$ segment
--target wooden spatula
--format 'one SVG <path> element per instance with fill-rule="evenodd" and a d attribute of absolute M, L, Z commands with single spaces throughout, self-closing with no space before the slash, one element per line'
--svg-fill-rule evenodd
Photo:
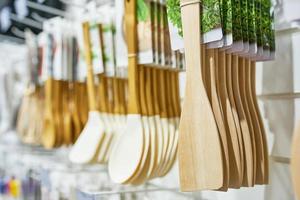
<path fill-rule="evenodd" d="M 253 124 L 250 113 L 249 106 L 246 96 L 245 85 L 245 78 L 244 69 L 245 59 L 237 56 L 237 64 L 234 69 L 233 72 L 236 71 L 236 79 L 238 79 L 239 85 L 237 85 L 239 89 L 239 93 L 241 98 L 244 111 L 247 122 L 249 129 L 252 147 L 253 157 L 253 167 L 252 165 L 253 171 L 252 185 L 253 187 L 256 181 L 256 166 L 257 160 L 256 162 L 257 157 L 256 144 L 254 135 L 254 131 Z M 248 186 L 247 182 L 246 184 L 245 182 L 245 186 Z"/>
<path fill-rule="evenodd" d="M 238 114 L 237 107 L 235 101 L 234 95 L 233 93 L 231 69 L 232 62 L 232 58 L 231 54 L 227 54 L 226 57 L 225 74 L 226 86 L 229 99 L 233 116 L 234 118 L 235 125 L 239 134 L 238 135 L 238 139 L 240 151 L 241 161 L 240 166 L 241 164 L 241 171 L 239 185 L 242 185 L 244 174 L 244 162 L 245 164 L 244 156 L 245 152 L 244 151 L 244 144 L 242 135 L 243 133 L 241 127 L 240 120 Z"/>
<path fill-rule="evenodd" d="M 127 125 L 125 131 L 116 143 L 115 147 L 112 151 L 109 159 L 108 168 L 109 174 L 112 180 L 117 183 L 124 183 L 130 179 L 137 171 L 142 158 L 143 157 L 144 143 L 143 125 L 140 113 L 139 90 L 138 86 L 139 80 L 138 76 L 137 55 L 136 57 L 137 49 L 137 45 L 136 41 L 137 37 L 136 26 L 136 0 L 127 0 L 125 3 L 125 8 L 126 32 L 129 58 L 128 61 L 128 77 L 129 91 L 128 108 Z"/>
<path fill-rule="evenodd" d="M 187 78 L 185 94 L 185 98 L 183 106 L 179 132 L 180 132 L 178 147 L 179 168 L 181 191 L 190 191 L 210 189 L 220 189 L 223 185 L 223 173 L 224 175 L 222 152 L 221 144 L 216 123 L 204 86 L 202 78 L 201 63 L 200 54 L 201 56 L 200 37 L 200 7 L 199 3 L 189 4 L 190 0 L 181 0 L 182 7 L 181 10 L 183 25 L 184 41 L 186 57 L 186 78 Z"/>
<path fill-rule="evenodd" d="M 256 66 L 255 61 L 251 61 L 250 73 L 250 77 L 251 95 L 256 111 L 262 136 L 263 149 L 264 153 L 264 184 L 268 184 L 269 180 L 269 159 L 268 148 L 266 138 L 265 128 L 264 127 L 260 111 L 258 105 L 256 94 Z"/>
<path fill-rule="evenodd" d="M 264 145 L 262 139 L 262 134 L 261 129 L 259 123 L 257 112 L 255 107 L 251 91 L 251 63 L 249 59 L 245 60 L 244 66 L 240 66 L 240 68 L 243 67 L 244 77 L 244 86 L 246 98 L 248 102 L 249 109 L 254 130 L 254 136 L 256 147 L 256 174 L 255 183 L 258 184 L 264 184 L 264 167 L 265 163 L 264 154 Z"/>
<path fill-rule="evenodd" d="M 80 164 L 89 163 L 95 161 L 99 151 L 100 145 L 103 139 L 103 135 L 104 129 L 103 123 L 101 119 L 100 113 L 97 109 L 96 105 L 95 90 L 93 70 L 92 64 L 91 49 L 89 30 L 89 23 L 85 22 L 83 25 L 84 40 L 85 46 L 85 57 L 87 65 L 87 79 L 89 107 L 89 113 L 88 120 L 82 132 L 74 145 L 71 150 L 69 155 L 69 159 L 74 163 L 82 163 Z"/>
<path fill-rule="evenodd" d="M 205 73 L 204 77 L 206 81 L 205 82 L 206 89 L 211 106 L 214 114 L 220 137 L 222 146 L 223 159 L 224 179 L 223 187 L 219 189 L 226 191 L 228 189 L 229 185 L 229 180 L 230 174 L 229 169 L 233 168 L 233 166 L 230 166 L 234 157 L 233 147 L 232 147 L 231 143 L 228 143 L 227 137 L 228 131 L 225 126 L 222 114 L 221 106 L 219 102 L 219 98 L 217 92 L 216 70 L 214 49 L 207 49 L 205 52 L 205 58 L 206 67 L 204 71 Z"/>
<path fill-rule="evenodd" d="M 230 174 L 229 186 L 232 188 L 239 188 L 241 185 L 241 181 L 243 176 L 242 172 L 241 155 L 244 152 L 240 148 L 239 141 L 239 137 L 234 120 L 232 112 L 230 103 L 227 92 L 226 77 L 226 56 L 224 51 L 219 51 L 217 57 L 218 55 L 218 63 L 216 71 L 218 94 L 220 100 L 220 104 L 222 108 L 223 114 L 224 123 L 226 130 L 228 142 L 227 141 L 228 146 L 230 162 L 229 167 L 229 176 Z"/>
<path fill-rule="evenodd" d="M 292 145 L 291 156 L 291 168 L 292 178 L 294 189 L 297 199 L 300 199 L 300 125 L 299 123 L 294 132 L 294 133 Z"/>
<path fill-rule="evenodd" d="M 240 124 L 242 132 L 244 148 L 244 155 L 245 153 L 244 159 L 245 163 L 244 168 L 244 174 L 243 185 L 251 187 L 254 183 L 253 176 L 254 178 L 253 165 L 254 167 L 253 159 L 254 155 L 253 154 L 253 149 L 250 130 L 248 124 L 244 110 L 240 93 L 239 86 L 238 62 L 238 57 L 236 56 L 232 56 L 232 62 L 228 64 L 227 69 L 227 78 L 229 85 L 230 88 L 232 88 L 235 104 L 236 104 L 237 112 L 239 116 Z"/>

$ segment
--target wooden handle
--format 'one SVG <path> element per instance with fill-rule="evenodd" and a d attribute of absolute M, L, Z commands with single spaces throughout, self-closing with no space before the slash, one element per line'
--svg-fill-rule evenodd
<path fill-rule="evenodd" d="M 97 110 L 96 101 L 95 90 L 94 81 L 94 77 L 92 64 L 91 45 L 90 41 L 89 24 L 90 23 L 87 22 L 83 23 L 84 44 L 85 48 L 84 50 L 85 52 L 85 58 L 87 66 L 87 83 L 88 95 L 89 107 L 91 111 Z"/>
<path fill-rule="evenodd" d="M 141 110 L 141 114 L 144 116 L 148 115 L 147 103 L 146 99 L 145 86 L 145 71 L 143 66 L 139 66 L 139 79 L 140 99 Z"/>
<path fill-rule="evenodd" d="M 145 87 L 146 93 L 146 98 L 148 113 L 149 116 L 153 116 L 154 114 L 153 98 L 152 83 L 152 71 L 150 67 L 146 67 L 145 69 L 146 71 L 145 82 L 146 86 L 145 84 L 146 89 Z"/>
<path fill-rule="evenodd" d="M 116 77 L 114 77 L 113 80 L 113 89 L 114 105 L 114 111 L 112 111 L 116 114 L 121 114 L 120 111 L 121 113 L 120 108 L 120 96 L 119 89 L 120 91 L 119 84 L 119 79 Z"/>
<path fill-rule="evenodd" d="M 160 115 L 162 118 L 166 118 L 168 117 L 167 108 L 166 92 L 165 75 L 165 71 L 161 69 L 158 70 L 159 80 L 159 97 L 160 111 Z"/>
<path fill-rule="evenodd" d="M 136 0 L 126 0 L 125 3 L 125 10 L 126 32 L 127 39 L 128 53 L 128 78 L 129 92 L 128 109 L 128 113 L 131 114 L 136 114 L 140 113 L 139 91 L 138 85 L 139 85 L 138 71 L 137 60 L 137 34 L 136 23 L 137 25 L 136 18 Z"/>

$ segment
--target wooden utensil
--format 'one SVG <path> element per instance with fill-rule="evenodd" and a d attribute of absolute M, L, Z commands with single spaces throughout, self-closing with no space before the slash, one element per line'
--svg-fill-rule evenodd
<path fill-rule="evenodd" d="M 244 174 L 244 165 L 245 161 L 244 154 L 245 154 L 244 149 L 244 144 L 242 135 L 243 133 L 241 127 L 240 120 L 238 115 L 237 108 L 234 97 L 232 83 L 231 77 L 232 78 L 231 72 L 232 58 L 231 54 L 227 54 L 226 57 L 225 74 L 226 86 L 229 99 L 233 116 L 234 118 L 235 125 L 239 134 L 238 133 L 238 138 L 241 160 L 241 164 L 240 162 L 241 168 L 241 173 L 239 183 L 239 185 L 242 185 Z"/>
<path fill-rule="evenodd" d="M 291 168 L 292 178 L 294 189 L 297 199 L 300 199 L 300 159 L 300 125 L 299 123 L 294 132 L 294 133 L 291 151 Z"/>
<path fill-rule="evenodd" d="M 229 84 L 229 88 L 232 88 L 232 90 L 228 90 L 233 92 L 234 101 L 236 105 L 238 116 L 239 116 L 240 124 L 242 132 L 244 148 L 244 163 L 245 161 L 244 168 L 243 185 L 251 187 L 254 184 L 253 179 L 254 175 L 253 168 L 254 164 L 253 163 L 253 156 L 254 158 L 253 152 L 253 148 L 251 140 L 250 130 L 248 125 L 243 106 L 240 93 L 239 86 L 238 61 L 238 57 L 236 56 L 232 56 L 232 62 L 227 64 L 227 80 Z"/>
<path fill-rule="evenodd" d="M 265 147 L 262 140 L 262 132 L 259 123 L 257 112 L 254 103 L 251 91 L 251 61 L 249 60 L 245 60 L 245 63 L 243 67 L 244 75 L 244 86 L 246 98 L 248 102 L 249 109 L 254 130 L 254 134 L 256 147 L 256 174 L 255 183 L 258 184 L 264 184 L 264 176 L 265 170 L 264 168 L 265 164 L 264 151 L 264 147 Z"/>
<path fill-rule="evenodd" d="M 191 191 L 209 189 L 218 189 L 222 187 L 224 182 L 223 175 L 224 174 L 222 152 L 221 143 L 219 138 L 219 134 L 216 123 L 204 86 L 202 78 L 201 63 L 200 54 L 201 56 L 200 37 L 200 7 L 199 3 L 192 3 L 188 0 L 181 0 L 182 9 L 181 10 L 183 25 L 184 41 L 186 57 L 186 83 L 185 98 L 183 106 L 179 131 L 180 131 L 178 147 L 178 152 L 180 175 L 180 183 L 182 191 Z"/>
<path fill-rule="evenodd" d="M 243 176 L 243 172 L 241 158 L 241 154 L 243 154 L 243 149 L 240 149 L 239 139 L 242 136 L 237 134 L 241 133 L 237 131 L 228 95 L 227 91 L 226 78 L 226 56 L 224 51 L 217 51 L 217 55 L 219 59 L 216 71 L 217 81 L 218 94 L 223 113 L 223 117 L 227 135 L 227 142 L 229 150 L 230 165 L 228 162 L 230 179 L 229 178 L 228 186 L 232 188 L 238 188 L 242 185 L 241 181 Z"/>
<path fill-rule="evenodd" d="M 238 76 L 237 78 L 239 82 L 238 89 L 239 87 L 239 92 L 241 99 L 241 101 L 245 115 L 247 123 L 249 128 L 250 138 L 252 146 L 253 158 L 253 167 L 252 165 L 253 171 L 252 185 L 253 187 L 256 181 L 255 179 L 256 177 L 256 158 L 257 156 L 256 145 L 255 141 L 253 124 L 250 113 L 249 108 L 249 107 L 245 92 L 245 86 L 244 79 L 245 81 L 244 72 L 244 67 L 245 61 L 244 63 L 244 58 L 239 57 L 235 57 L 238 59 L 237 62 L 236 69 L 237 71 L 236 72 Z M 248 186 L 247 184 L 246 182 L 246 186 Z"/>
<path fill-rule="evenodd" d="M 269 180 L 269 159 L 268 148 L 266 139 L 266 135 L 262 119 L 258 104 L 256 96 L 256 66 L 255 61 L 251 61 L 250 73 L 250 77 L 251 95 L 255 108 L 257 115 L 262 136 L 263 149 L 264 153 L 264 184 L 268 184 Z"/>
<path fill-rule="evenodd" d="M 48 149 L 52 148 L 55 146 L 56 138 L 56 130 L 54 117 L 53 112 L 53 96 L 52 98 L 53 92 L 53 82 L 54 80 L 50 77 L 45 83 L 45 115 L 43 127 L 42 142 L 43 146 Z"/>
<path fill-rule="evenodd" d="M 122 135 L 116 143 L 115 148 L 112 150 L 108 165 L 109 174 L 112 180 L 117 183 L 123 183 L 129 180 L 136 172 L 142 159 L 144 150 L 144 141 L 143 126 L 141 117 L 140 113 L 139 90 L 138 86 L 139 82 L 137 62 L 137 45 L 136 41 L 137 37 L 136 26 L 136 0 L 127 0 L 125 3 L 125 10 L 126 32 L 128 48 L 128 78 L 129 91 L 127 125 L 126 129 Z"/>
<path fill-rule="evenodd" d="M 223 118 L 222 113 L 221 107 L 219 102 L 219 98 L 217 94 L 216 77 L 216 68 L 214 58 L 215 60 L 214 50 L 212 49 L 207 49 L 205 53 L 206 58 L 205 56 L 206 67 L 204 71 L 205 71 L 205 77 L 207 90 L 206 90 L 208 95 L 217 125 L 222 146 L 223 160 L 223 167 L 224 171 L 223 176 L 224 174 L 223 180 L 224 180 L 222 188 L 219 189 L 226 191 L 228 189 L 229 185 L 229 177 L 233 176 L 232 177 L 232 180 L 236 180 L 234 179 L 234 175 L 230 175 L 229 169 L 231 169 L 234 167 L 229 165 L 230 162 L 230 164 L 236 159 L 233 159 L 235 156 L 234 152 L 229 150 L 232 150 L 233 148 L 227 140 L 227 133 L 228 131 L 226 130 Z"/>
<path fill-rule="evenodd" d="M 87 83 L 88 91 L 89 109 L 89 113 L 88 120 L 83 130 L 70 152 L 69 157 L 70 160 L 75 163 L 86 163 L 93 162 L 96 158 L 100 149 L 100 145 L 103 139 L 104 126 L 99 112 L 97 109 L 96 105 L 94 79 L 92 63 L 91 50 L 90 38 L 89 31 L 89 25 L 87 21 L 83 25 L 83 29 L 85 48 L 85 57 L 87 65 Z"/>

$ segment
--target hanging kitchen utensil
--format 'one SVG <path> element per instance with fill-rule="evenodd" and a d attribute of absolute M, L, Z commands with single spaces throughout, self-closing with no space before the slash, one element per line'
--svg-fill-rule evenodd
<path fill-rule="evenodd" d="M 186 68 L 186 74 L 187 78 L 184 104 L 183 104 L 181 120 L 179 130 L 180 131 L 178 147 L 178 153 L 180 173 L 180 183 L 182 191 L 191 191 L 209 189 L 218 189 L 222 187 L 224 182 L 223 173 L 224 175 L 222 149 L 218 130 L 214 116 L 205 89 L 202 78 L 201 64 L 200 29 L 200 2 L 196 1 L 192 2 L 188 0 L 181 0 L 181 15 L 182 15 L 185 50 Z"/>
<path fill-rule="evenodd" d="M 87 21 L 83 25 L 83 29 L 85 49 L 84 48 L 85 53 L 85 57 L 87 66 L 87 83 L 88 91 L 89 109 L 89 113 L 88 120 L 83 130 L 70 152 L 69 157 L 70 160 L 75 163 L 86 163 L 93 162 L 97 157 L 101 143 L 103 139 L 104 127 L 100 114 L 96 107 L 95 89 L 94 80 L 93 70 L 92 65 L 91 48 L 89 32 L 89 25 Z"/>
<path fill-rule="evenodd" d="M 128 48 L 128 81 L 129 89 L 128 110 L 127 123 L 125 131 L 116 143 L 111 153 L 108 165 L 109 173 L 110 176 L 113 181 L 119 183 L 123 183 L 129 180 L 136 172 L 142 159 L 144 150 L 144 139 L 143 126 L 140 111 L 139 90 L 138 86 L 139 80 L 137 62 L 137 44 L 136 37 L 137 39 L 136 18 L 136 0 L 129 0 L 125 2 L 125 12 L 126 32 Z"/>
<path fill-rule="evenodd" d="M 300 197 L 300 169 L 300 156 L 299 158 L 300 152 L 300 125 L 299 123 L 294 132 L 294 133 L 292 145 L 291 152 L 291 167 L 292 179 L 295 193 L 297 198 L 299 199 Z"/>

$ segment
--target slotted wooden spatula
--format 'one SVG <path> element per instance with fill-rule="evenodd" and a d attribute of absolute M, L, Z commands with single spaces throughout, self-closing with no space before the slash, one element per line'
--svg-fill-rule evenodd
<path fill-rule="evenodd" d="M 200 24 L 200 2 L 193 1 L 193 3 L 189 0 L 181 0 L 182 9 L 181 10 L 183 25 L 184 40 L 186 60 L 186 84 L 185 97 L 180 124 L 179 133 L 178 155 L 179 161 L 180 183 L 182 191 L 190 191 L 210 189 L 220 189 L 223 185 L 223 162 L 221 145 L 218 130 L 210 104 L 203 84 L 201 67 Z"/>

